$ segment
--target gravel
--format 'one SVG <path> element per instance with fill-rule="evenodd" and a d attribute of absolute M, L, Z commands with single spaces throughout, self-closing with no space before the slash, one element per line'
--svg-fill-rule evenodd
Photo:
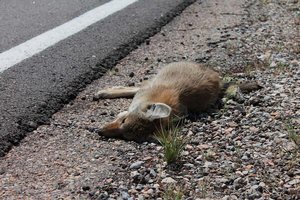
<path fill-rule="evenodd" d="M 300 139 L 297 144 L 300 130 L 300 34 L 300 0 L 227 0 L 202 0 L 191 5 L 179 16 L 128 56 L 119 62 L 115 69 L 110 71 L 104 76 L 90 85 L 74 100 L 53 116 L 50 125 L 42 125 L 0 160 L 0 199 L 57 199 L 61 198 L 72 199 L 162 199 L 170 189 L 180 191 L 186 199 L 300 199 Z M 190 115 L 183 124 L 181 133 L 190 139 L 178 163 L 167 165 L 163 158 L 163 148 L 155 143 L 147 142 L 140 144 L 134 142 L 103 138 L 97 135 L 97 130 L 121 111 L 125 110 L 130 105 L 130 99 L 93 100 L 93 96 L 99 89 L 119 85 L 138 85 L 155 74 L 157 70 L 167 63 L 181 60 L 186 60 L 206 63 L 219 70 L 223 77 L 233 77 L 241 81 L 257 81 L 263 88 L 246 93 L 240 93 L 240 97 L 222 98 L 219 106 L 206 113 Z"/>

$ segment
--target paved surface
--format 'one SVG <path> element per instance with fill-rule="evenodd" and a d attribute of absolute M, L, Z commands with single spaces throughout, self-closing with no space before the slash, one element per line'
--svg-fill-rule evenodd
<path fill-rule="evenodd" d="M 117 13 L 95 24 L 75 35 L 16 65 L 0 74 L 0 153 L 2 157 L 12 145 L 17 143 L 29 132 L 35 129 L 41 124 L 47 123 L 50 116 L 76 95 L 84 86 L 93 80 L 100 77 L 121 58 L 127 54 L 145 39 L 156 32 L 176 14 L 194 0 L 155 0 L 151 1 L 141 0 L 136 3 Z M 80 0 L 72 4 L 52 2 L 41 6 L 41 11 L 37 11 L 40 7 L 34 7 L 27 1 L 22 4 L 15 2 L 1 1 L 1 21 L 8 24 L 10 19 L 14 18 L 20 26 L 11 25 L 8 33 L 1 30 L 1 34 L 5 34 L 1 42 L 1 50 L 6 49 L 31 37 L 68 20 L 95 6 L 100 5 L 107 1 L 92 1 L 88 4 L 83 6 Z M 60 20 L 50 17 L 52 15 L 57 16 Z M 71 7 L 73 11 L 63 12 Z M 11 35 L 17 36 L 11 41 Z M 20 25 L 20 19 L 25 19 Z M 44 1 L 33 4 L 42 4 Z M 19 36 L 13 35 L 20 32 Z M 31 15 L 27 12 L 32 10 Z M 63 13 L 59 15 L 54 12 Z M 9 13 L 10 9 L 15 10 Z"/>
<path fill-rule="evenodd" d="M 51 1 L 45 0 L 40 0 L 36 1 L 32 0 L 4 0 L 0 2 L 0 41 L 1 39 L 0 48 L 0 53 L 38 35 L 46 31 L 64 23 L 93 8 L 102 5 L 110 0 L 92 0 L 88 1 L 74 0 L 70 1 L 66 0 L 55 0 Z"/>

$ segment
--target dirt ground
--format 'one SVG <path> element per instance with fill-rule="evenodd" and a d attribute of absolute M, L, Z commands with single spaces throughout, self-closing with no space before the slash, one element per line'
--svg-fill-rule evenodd
<path fill-rule="evenodd" d="M 300 30 L 300 0 L 200 0 L 190 6 L 179 16 L 162 28 L 161 32 L 152 37 L 121 61 L 102 78 L 93 82 L 72 101 L 52 117 L 50 124 L 41 126 L 29 135 L 0 160 L 0 199 L 164 199 L 171 186 L 173 191 L 181 191 L 184 195 L 184 199 L 295 199 L 300 198 L 300 145 L 290 136 L 299 137 L 300 111 L 300 64 Z M 142 81 L 149 79 L 162 67 L 167 63 L 184 60 L 205 63 L 219 70 L 223 77 L 233 76 L 243 80 L 257 80 L 264 88 L 237 99 L 226 101 L 224 107 L 212 113 L 204 113 L 188 118 L 181 132 L 190 138 L 179 165 L 167 166 L 163 159 L 162 147 L 153 143 L 140 144 L 121 140 L 104 138 L 97 135 L 97 130 L 129 106 L 131 99 L 94 100 L 93 96 L 100 89 L 118 85 L 127 86 L 140 85 Z"/>

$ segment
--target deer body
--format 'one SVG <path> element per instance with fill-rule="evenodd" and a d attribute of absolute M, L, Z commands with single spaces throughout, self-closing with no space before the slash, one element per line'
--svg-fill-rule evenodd
<path fill-rule="evenodd" d="M 131 140 L 142 141 L 146 139 L 158 128 L 165 127 L 172 116 L 184 116 L 188 111 L 193 112 L 202 112 L 208 109 L 210 105 L 214 104 L 219 96 L 220 88 L 220 81 L 219 74 L 211 69 L 199 64 L 186 62 L 170 63 L 159 71 L 157 75 L 140 88 L 118 88 L 118 91 L 111 90 L 110 93 L 105 90 L 100 92 L 100 96 L 110 98 L 122 97 L 131 90 L 134 97 L 132 102 L 127 111 L 120 113 L 114 121 L 108 124 L 101 129 L 101 134 L 108 137 L 122 137 Z"/>

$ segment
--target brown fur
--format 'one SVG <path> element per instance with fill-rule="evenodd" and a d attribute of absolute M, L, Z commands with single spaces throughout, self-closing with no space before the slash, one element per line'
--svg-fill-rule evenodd
<path fill-rule="evenodd" d="M 166 125 L 172 116 L 184 116 L 187 111 L 196 112 L 201 112 L 207 110 L 211 104 L 215 103 L 219 95 L 220 89 L 220 83 L 219 74 L 211 69 L 199 64 L 186 62 L 180 62 L 176 63 L 172 63 L 164 67 L 153 79 L 149 81 L 137 91 L 129 108 L 127 113 L 117 117 L 117 119 L 103 127 L 101 134 L 108 137 L 121 137 L 135 141 L 143 140 L 153 133 L 156 129 Z M 159 105 L 152 107 L 153 109 L 160 108 L 160 104 L 166 104 L 171 108 L 171 114 L 166 117 L 152 119 L 146 114 L 154 103 L 158 103 Z M 159 115 L 166 112 L 164 109 L 158 111 Z M 126 92 L 126 87 L 123 91 Z"/>

